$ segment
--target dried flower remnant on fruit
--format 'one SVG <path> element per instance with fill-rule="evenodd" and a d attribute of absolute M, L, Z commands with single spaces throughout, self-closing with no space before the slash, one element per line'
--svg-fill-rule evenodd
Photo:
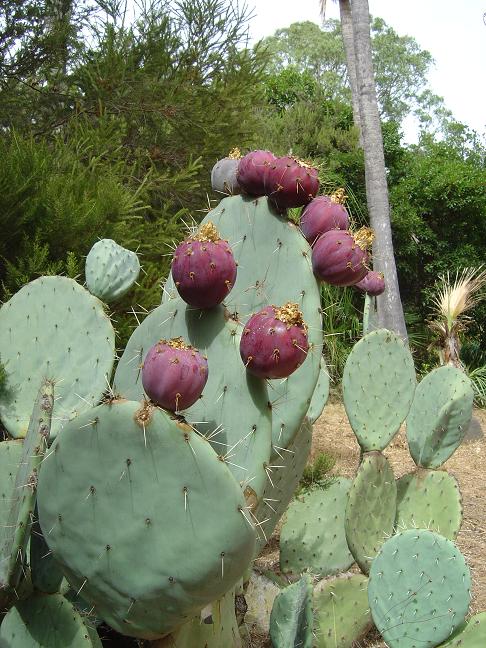
<path fill-rule="evenodd" d="M 354 239 L 356 243 L 362 250 L 366 250 L 370 248 L 372 244 L 374 237 L 374 233 L 372 229 L 367 227 L 363 227 L 354 234 Z"/>
<path fill-rule="evenodd" d="M 336 191 L 331 194 L 330 198 L 333 203 L 339 204 L 343 205 L 348 197 L 345 192 L 344 188 L 338 188 Z"/>
<path fill-rule="evenodd" d="M 274 306 L 275 317 L 286 324 L 288 329 L 292 326 L 302 326 L 307 332 L 307 327 L 305 323 L 303 318 L 303 314 L 300 310 L 298 304 L 289 302 L 280 307 Z"/>
<path fill-rule="evenodd" d="M 241 159 L 242 156 L 241 153 L 240 149 L 237 147 L 235 147 L 229 152 L 228 157 L 230 159 Z"/>
<path fill-rule="evenodd" d="M 220 235 L 218 231 L 212 222 L 209 221 L 201 227 L 194 235 L 190 237 L 191 240 L 203 242 L 216 242 L 222 240 Z"/>

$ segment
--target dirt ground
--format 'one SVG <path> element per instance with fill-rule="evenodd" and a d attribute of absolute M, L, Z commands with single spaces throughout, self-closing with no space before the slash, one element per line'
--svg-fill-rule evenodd
<path fill-rule="evenodd" d="M 456 542 L 470 566 L 473 578 L 473 594 L 470 610 L 471 614 L 486 610 L 486 410 L 475 410 L 471 425 L 463 443 L 443 467 L 458 480 L 463 500 L 464 516 L 461 530 Z M 348 477 L 354 477 L 359 463 L 359 446 L 351 429 L 342 403 L 332 399 L 326 406 L 321 417 L 314 426 L 312 450 L 310 460 L 318 453 L 324 451 L 333 455 L 336 459 L 336 465 L 331 473 Z M 401 430 L 384 453 L 391 463 L 397 478 L 414 469 L 414 463 L 409 454 L 404 430 Z M 258 562 L 255 567 L 279 571 L 278 528 Z M 267 648 L 271 645 L 266 637 L 255 637 L 251 644 L 252 648 Z M 386 645 L 372 633 L 363 646 L 379 648 Z"/>

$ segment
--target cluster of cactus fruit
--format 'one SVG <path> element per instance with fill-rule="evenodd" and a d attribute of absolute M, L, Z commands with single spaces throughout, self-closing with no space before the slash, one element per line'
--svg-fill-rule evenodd
<path fill-rule="evenodd" d="M 112 375 L 115 361 L 114 330 L 102 304 L 124 296 L 139 276 L 138 258 L 112 241 L 99 241 L 86 258 L 86 283 L 91 293 L 69 278 L 44 276 L 27 285 L 0 309 L 0 354 L 7 379 L 0 395 L 0 419 L 12 439 L 0 443 L 0 603 L 6 613 L 0 627 L 0 644 L 14 648 L 101 646 L 96 627 L 99 618 L 123 635 L 156 641 L 160 648 L 237 648 L 242 645 L 233 601 L 244 589 L 253 561 L 267 541 L 290 503 L 309 455 L 312 429 L 327 400 L 329 382 L 322 355 L 322 330 L 319 280 L 349 285 L 367 277 L 369 230 L 352 234 L 340 197 L 318 197 L 317 171 L 307 163 L 258 151 L 221 161 L 213 171 L 213 186 L 231 194 L 210 211 L 196 232 L 177 247 L 161 303 L 135 329 Z M 453 542 L 461 521 L 460 494 L 452 477 L 437 469 L 460 443 L 472 409 L 471 387 L 460 371 L 446 366 L 431 373 L 416 389 L 412 358 L 402 342 L 388 331 L 375 331 L 361 340 L 350 355 L 343 380 L 345 406 L 364 455 L 355 481 L 337 479 L 328 490 L 310 492 L 290 505 L 281 535 L 282 571 L 303 577 L 278 595 L 272 614 L 270 632 L 275 648 L 349 645 L 374 622 L 391 647 L 408 648 L 419 646 L 477 646 L 486 629 L 482 616 L 463 625 L 469 602 L 470 575 Z M 406 417 L 410 448 L 418 470 L 396 481 L 383 452 Z M 304 205 L 302 221 L 310 226 L 305 237 L 284 210 Z M 334 577 L 355 561 L 368 576 Z M 334 579 L 315 584 L 307 571 Z M 331 258 L 331 267 L 324 265 L 318 249 Z"/>

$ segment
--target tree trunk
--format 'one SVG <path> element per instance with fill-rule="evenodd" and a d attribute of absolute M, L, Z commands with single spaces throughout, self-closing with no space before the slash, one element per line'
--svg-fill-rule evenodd
<path fill-rule="evenodd" d="M 368 0 L 352 0 L 352 21 L 354 37 L 354 46 L 359 93 L 360 114 L 365 162 L 366 193 L 371 226 L 375 232 L 375 239 L 373 245 L 373 269 L 384 274 L 386 287 L 385 292 L 377 298 L 377 327 L 390 329 L 407 341 L 407 334 L 399 289 L 393 248 L 386 174 L 381 127 L 375 87 L 372 58 L 370 30 L 370 20 Z"/>
<path fill-rule="evenodd" d="M 351 8 L 350 0 L 339 0 L 340 16 L 342 35 L 347 65 L 347 69 L 351 91 L 353 112 L 353 118 L 355 126 L 359 129 L 360 137 L 360 145 L 363 146 L 361 124 L 358 83 L 356 67 L 356 60 Z"/>

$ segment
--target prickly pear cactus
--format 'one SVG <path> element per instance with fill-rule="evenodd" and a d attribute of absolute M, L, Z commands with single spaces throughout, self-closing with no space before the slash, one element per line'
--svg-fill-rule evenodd
<path fill-rule="evenodd" d="M 344 405 L 352 428 L 363 451 L 383 450 L 398 431 L 409 411 L 414 395 L 416 379 L 413 360 L 409 350 L 398 336 L 388 330 L 380 329 L 367 334 L 354 346 L 348 357 L 343 374 L 343 393 Z"/>
<path fill-rule="evenodd" d="M 486 645 L 486 612 L 482 612 L 468 619 L 466 623 L 461 626 L 445 643 L 441 644 L 440 648 L 484 648 Z"/>
<path fill-rule="evenodd" d="M 95 243 L 88 254 L 86 260 L 85 271 L 86 283 L 90 292 L 104 302 L 111 303 L 120 299 L 130 290 L 137 280 L 140 272 L 140 263 L 136 253 L 124 248 L 111 239 L 103 239 Z"/>
<path fill-rule="evenodd" d="M 312 648 L 313 642 L 312 578 L 307 574 L 302 576 L 300 580 L 284 589 L 275 599 L 271 614 L 270 625 L 270 636 L 274 648 Z"/>
<path fill-rule="evenodd" d="M 367 634 L 372 625 L 372 621 L 368 601 L 367 589 L 368 579 L 362 574 L 346 574 L 329 581 L 322 581 L 314 588 L 315 630 L 317 648 L 350 648 Z"/>
<path fill-rule="evenodd" d="M 26 550 L 33 520 L 36 501 L 38 476 L 41 464 L 48 444 L 54 400 L 54 388 L 51 382 L 46 379 L 40 389 L 35 402 L 26 437 L 22 449 L 22 454 L 16 474 L 14 486 L 10 495 L 10 507 L 6 524 L 0 531 L 0 588 L 14 590 L 19 584 L 23 571 L 23 564 L 26 558 Z"/>
<path fill-rule="evenodd" d="M 410 452 L 416 464 L 428 468 L 438 468 L 450 457 L 460 444 L 471 419 L 474 395 L 470 379 L 462 372 L 453 366 L 445 365 L 434 370 L 425 377 L 418 386 L 415 395 L 407 420 L 407 435 Z"/>
<path fill-rule="evenodd" d="M 35 594 L 24 601 L 20 602 L 9 610 L 0 627 L 0 646 L 30 648 L 85 648 L 101 648 L 102 644 L 95 630 L 85 625 L 81 617 L 69 601 L 59 594 L 46 595 L 42 594 Z"/>
<path fill-rule="evenodd" d="M 324 358 L 322 357 L 321 359 L 319 375 L 317 383 L 312 396 L 310 405 L 307 413 L 307 417 L 311 423 L 315 423 L 321 415 L 329 397 L 330 383 L 329 375 Z"/>
<path fill-rule="evenodd" d="M 402 476 L 397 482 L 397 505 L 396 524 L 399 529 L 412 528 L 425 528 L 439 533 L 450 540 L 455 540 L 460 529 L 462 521 L 462 500 L 457 480 L 447 472 L 422 469 L 418 469 L 416 472 Z"/>
<path fill-rule="evenodd" d="M 345 510 L 351 481 L 344 478 L 338 478 L 325 489 L 319 489 L 300 495 L 289 505 L 280 536 L 280 564 L 283 572 L 301 573 L 306 569 L 310 569 L 312 573 L 327 576 L 336 574 L 348 568 L 354 563 L 354 559 L 347 546 L 344 525 Z"/>
<path fill-rule="evenodd" d="M 356 561 L 364 573 L 368 574 L 373 560 L 381 546 L 393 532 L 396 514 L 396 507 L 397 489 L 392 468 L 383 453 L 376 452 L 365 453 L 357 474 L 350 489 L 345 518 L 345 530 L 348 546 Z"/>
<path fill-rule="evenodd" d="M 115 401 L 97 407 L 70 423 L 53 445 L 43 464 L 39 480 L 38 503 L 41 528 L 52 552 L 72 586 L 95 608 L 94 612 L 122 634 L 151 639 L 161 637 L 192 618 L 205 606 L 225 594 L 245 572 L 253 557 L 255 537 L 241 489 L 224 463 L 218 457 L 208 442 L 189 427 L 148 405 L 127 401 Z"/>
<path fill-rule="evenodd" d="M 25 436 L 36 395 L 43 379 L 48 378 L 56 383 L 56 398 L 52 419 L 51 438 L 55 437 L 58 431 L 71 419 L 81 412 L 97 404 L 106 388 L 113 368 L 115 336 L 111 323 L 99 301 L 73 280 L 63 277 L 48 276 L 40 278 L 26 285 L 0 308 L 0 354 L 7 373 L 7 384 L 0 394 L 0 418 L 10 434 L 16 438 Z"/>
<path fill-rule="evenodd" d="M 30 537 L 30 561 L 29 559 L 32 583 L 35 589 L 40 592 L 51 594 L 58 593 L 64 576 L 53 556 L 44 538 L 38 519 L 38 513 L 36 509 L 36 518 L 32 526 Z"/>
<path fill-rule="evenodd" d="M 268 406 L 269 399 L 264 381 L 249 375 L 245 372 L 239 353 L 239 341 L 243 327 L 230 317 L 222 305 L 203 312 L 187 306 L 181 299 L 174 299 L 151 312 L 132 335 L 116 369 L 114 390 L 123 397 L 133 400 L 140 400 L 144 395 L 141 378 L 140 366 L 151 346 L 161 338 L 169 339 L 181 336 L 183 340 L 196 348 L 208 358 L 208 379 L 201 399 L 184 412 L 186 420 L 208 439 L 218 455 L 225 461 L 235 477 L 248 491 L 248 500 L 253 506 L 261 496 L 267 480 L 267 467 L 270 463 L 271 441 L 271 412 Z"/>
<path fill-rule="evenodd" d="M 369 603 L 375 625 L 390 648 L 432 648 L 448 638 L 464 621 L 470 601 L 471 578 L 469 569 L 462 555 L 452 542 L 437 534 L 426 530 L 407 530 L 389 539 L 383 546 L 371 566 L 368 590 Z"/>
<path fill-rule="evenodd" d="M 238 268 L 236 283 L 225 301 L 228 311 L 245 324 L 254 313 L 269 305 L 280 306 L 290 301 L 298 304 L 307 325 L 310 349 L 303 365 L 287 379 L 269 381 L 269 400 L 272 405 L 273 419 L 272 438 L 275 446 L 286 447 L 297 433 L 308 410 L 318 377 L 322 347 L 322 329 L 319 287 L 312 272 L 310 247 L 296 226 L 273 207 L 267 197 L 253 198 L 246 196 L 232 196 L 222 200 L 217 207 L 207 214 L 202 223 L 213 222 L 222 237 L 230 242 Z M 177 294 L 169 277 L 165 290 L 164 303 Z"/>

